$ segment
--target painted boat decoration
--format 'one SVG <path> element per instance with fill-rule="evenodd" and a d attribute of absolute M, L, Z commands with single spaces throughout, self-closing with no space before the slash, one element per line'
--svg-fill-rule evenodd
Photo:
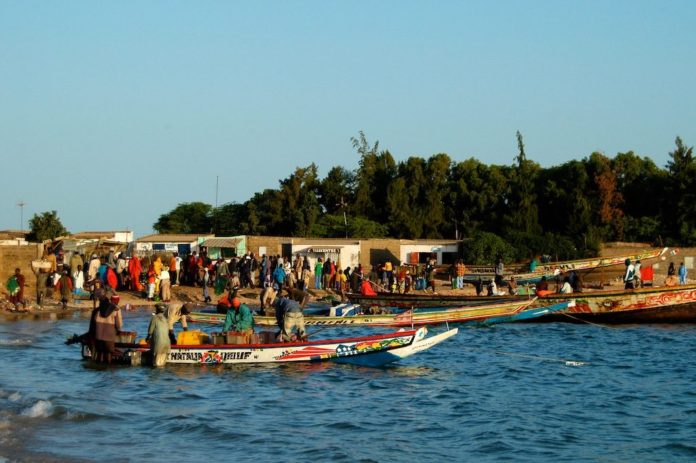
<path fill-rule="evenodd" d="M 459 329 L 455 328 L 428 337 L 427 328 L 422 327 L 414 330 L 402 330 L 386 334 L 376 334 L 371 336 L 288 343 L 177 345 L 173 346 L 167 358 L 167 364 L 192 364 L 203 365 L 314 362 L 332 362 L 377 367 L 391 363 L 428 349 L 457 334 Z M 149 347 L 138 344 L 117 344 L 114 360 L 134 365 L 140 364 L 149 352 Z M 83 358 L 89 358 L 89 353 L 83 344 Z"/>
<path fill-rule="evenodd" d="M 540 281 L 544 275 L 547 279 L 551 279 L 560 274 L 572 271 L 583 271 L 620 265 L 624 265 L 626 259 L 630 259 L 633 263 L 637 260 L 643 261 L 654 258 L 658 258 L 667 252 L 668 248 L 645 250 L 639 253 L 565 261 L 538 265 L 534 272 L 524 271 L 520 268 L 516 268 L 514 273 L 507 273 L 504 278 L 507 280 L 514 277 L 516 282 L 521 285 L 536 283 Z M 468 273 L 464 277 L 464 281 L 468 283 L 474 283 L 481 280 L 485 283 L 494 278 L 494 271 L 492 267 L 478 267 L 474 266 L 468 269 Z"/>
<path fill-rule="evenodd" d="M 553 294 L 539 298 L 537 302 L 538 306 L 573 300 L 575 305 L 561 312 L 544 316 L 534 321 L 592 321 L 604 323 L 660 323 L 696 322 L 696 284 L 670 287 L 655 287 L 627 290 L 598 291 L 568 294 Z"/>
<path fill-rule="evenodd" d="M 397 314 L 390 314 L 339 316 L 304 316 L 305 325 L 314 326 L 363 326 L 386 327 L 406 327 L 452 323 L 465 323 L 475 321 L 482 321 L 494 317 L 507 317 L 518 314 L 535 304 L 536 298 L 525 298 L 516 301 L 473 306 L 414 309 Z M 200 311 L 189 314 L 189 319 L 193 322 L 213 324 L 223 324 L 225 316 L 217 313 Z M 276 326 L 277 322 L 275 316 L 262 316 L 254 315 L 254 321 L 256 325 L 265 326 Z"/>

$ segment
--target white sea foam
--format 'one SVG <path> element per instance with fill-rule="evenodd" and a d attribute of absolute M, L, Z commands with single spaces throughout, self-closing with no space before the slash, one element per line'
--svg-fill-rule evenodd
<path fill-rule="evenodd" d="M 0 346 L 24 346 L 32 344 L 32 340 L 30 339 L 0 339 Z"/>
<path fill-rule="evenodd" d="M 47 417 L 50 415 L 53 409 L 53 406 L 50 401 L 44 400 L 39 400 L 32 406 L 22 410 L 21 415 L 32 418 Z"/>
<path fill-rule="evenodd" d="M 22 396 L 21 396 L 20 392 L 14 392 L 8 396 L 8 400 L 12 402 L 16 402 L 20 400 Z"/>

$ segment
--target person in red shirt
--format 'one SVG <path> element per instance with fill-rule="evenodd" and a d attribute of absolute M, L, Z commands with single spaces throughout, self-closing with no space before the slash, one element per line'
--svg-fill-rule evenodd
<path fill-rule="evenodd" d="M 128 266 L 128 271 L 130 276 L 130 280 L 131 290 L 139 292 L 143 290 L 142 286 L 140 283 L 140 276 L 142 272 L 142 265 L 140 260 L 137 255 L 133 255 L 130 260 Z"/>

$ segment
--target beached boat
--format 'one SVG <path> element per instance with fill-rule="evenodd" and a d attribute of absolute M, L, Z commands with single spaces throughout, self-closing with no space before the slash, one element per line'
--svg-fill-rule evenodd
<path fill-rule="evenodd" d="M 375 334 L 369 336 L 301 342 L 255 344 L 231 344 L 173 345 L 167 359 L 167 364 L 197 364 L 201 365 L 228 364 L 285 363 L 294 362 L 321 362 L 326 361 L 376 367 L 388 364 L 430 348 L 457 334 L 458 329 L 454 328 L 438 334 L 428 336 L 427 328 L 422 327 L 415 330 L 403 330 L 386 334 Z M 149 352 L 149 347 L 138 344 L 117 343 L 114 361 L 136 365 L 143 363 Z M 83 358 L 89 358 L 89 353 L 83 344 Z"/>
<path fill-rule="evenodd" d="M 366 308 L 375 306 L 382 307 L 416 308 L 425 307 L 469 306 L 482 305 L 501 302 L 507 302 L 523 300 L 528 300 L 526 296 L 523 297 L 510 295 L 500 296 L 483 296 L 450 294 L 444 295 L 420 292 L 400 293 L 380 292 L 375 295 L 364 295 L 357 293 L 347 293 L 346 296 L 351 303 L 359 305 Z"/>
<path fill-rule="evenodd" d="M 537 283 L 544 277 L 551 279 L 560 274 L 572 271 L 585 271 L 614 266 L 623 265 L 628 258 L 633 262 L 657 258 L 667 252 L 668 248 L 643 250 L 637 253 L 566 261 L 542 264 L 538 265 L 532 273 L 527 266 L 526 270 L 521 268 L 512 268 L 512 274 L 508 271 L 503 278 L 507 280 L 514 278 L 517 284 L 521 285 Z M 467 269 L 467 273 L 464 277 L 464 281 L 473 284 L 480 280 L 485 283 L 494 278 L 495 274 L 493 267 L 480 267 L 472 266 Z"/>
<path fill-rule="evenodd" d="M 510 302 L 473 306 L 411 309 L 397 314 L 378 314 L 372 315 L 362 314 L 342 316 L 304 316 L 305 325 L 314 326 L 362 326 L 385 327 L 406 327 L 443 324 L 451 323 L 456 324 L 493 324 L 495 319 L 499 319 L 499 323 L 516 320 L 508 317 L 532 318 L 533 312 L 526 313 L 535 302 L 536 298 Z M 189 314 L 189 320 L 196 323 L 223 324 L 225 316 L 211 311 L 197 311 Z M 261 326 L 276 326 L 277 322 L 275 316 L 264 316 L 254 315 L 255 324 Z M 545 304 L 546 309 L 553 311 L 567 309 L 567 301 L 559 301 L 560 305 L 550 304 Z M 540 312 L 538 316 L 546 315 Z"/>
<path fill-rule="evenodd" d="M 573 300 L 576 304 L 563 311 L 541 317 L 534 321 L 592 321 L 600 323 L 657 323 L 696 322 L 696 285 L 687 285 L 671 287 L 648 287 L 639 289 L 627 290 L 596 291 L 568 294 L 553 294 L 541 297 L 537 301 L 538 306 Z"/>

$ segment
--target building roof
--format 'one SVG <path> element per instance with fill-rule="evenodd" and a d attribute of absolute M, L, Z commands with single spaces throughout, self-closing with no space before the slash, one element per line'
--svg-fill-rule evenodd
<path fill-rule="evenodd" d="M 206 238 L 201 245 L 206 246 L 210 248 L 236 248 L 240 240 L 233 238 L 216 237 L 212 238 Z"/>
<path fill-rule="evenodd" d="M 400 244 L 426 245 L 436 245 L 438 244 L 440 245 L 451 244 L 449 245 L 458 244 L 462 241 L 459 240 L 451 239 L 417 239 L 413 240 L 401 239 Z"/>
<path fill-rule="evenodd" d="M 214 234 L 150 234 L 136 239 L 137 242 L 164 243 L 190 243 L 196 241 L 200 238 L 213 238 Z"/>
<path fill-rule="evenodd" d="M 356 245 L 360 244 L 360 240 L 352 238 L 292 238 L 292 244 L 297 245 L 304 245 L 327 246 L 332 246 L 334 247 L 339 246 L 352 245 Z"/>
<path fill-rule="evenodd" d="M 74 233 L 69 235 L 70 238 L 81 239 L 90 239 L 109 238 L 113 238 L 116 234 L 123 233 L 133 233 L 129 231 L 84 231 L 82 232 Z"/>
<path fill-rule="evenodd" d="M 4 239 L 8 239 L 27 238 L 25 237 L 31 233 L 31 231 L 29 230 L 0 230 L 0 238 Z"/>

